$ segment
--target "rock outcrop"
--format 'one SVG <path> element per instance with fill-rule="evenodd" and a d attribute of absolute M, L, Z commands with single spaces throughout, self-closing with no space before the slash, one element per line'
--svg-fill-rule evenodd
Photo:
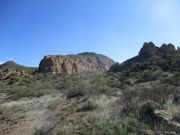
<path fill-rule="evenodd" d="M 159 49 L 160 48 L 156 47 L 154 43 L 151 42 L 147 43 L 148 42 L 144 43 L 144 44 L 139 53 L 139 55 L 154 55 L 158 53 Z"/>
<path fill-rule="evenodd" d="M 166 45 L 167 44 L 163 44 L 160 48 L 160 51 L 166 53 L 172 53 L 176 52 L 176 49 L 174 45 L 170 44 Z"/>
<path fill-rule="evenodd" d="M 160 47 L 155 46 L 155 44 L 151 42 L 147 43 L 148 42 L 145 42 L 139 53 L 139 55 L 144 56 L 150 56 L 162 53 L 174 53 L 178 51 L 179 49 L 176 50 L 175 46 L 172 44 L 164 44 Z"/>
<path fill-rule="evenodd" d="M 80 53 L 82 54 L 72 55 L 49 55 L 44 57 L 41 61 L 39 67 L 39 71 L 45 73 L 49 72 L 55 74 L 75 74 L 85 72 L 101 72 L 109 70 L 109 69 L 115 62 L 111 59 L 105 56 L 100 54 L 90 53 Z"/>

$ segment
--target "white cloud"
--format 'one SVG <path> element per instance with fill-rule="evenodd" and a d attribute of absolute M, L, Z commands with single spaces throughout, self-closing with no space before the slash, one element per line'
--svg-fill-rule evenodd
<path fill-rule="evenodd" d="M 154 20 L 159 22 L 168 23 L 177 23 L 179 20 L 180 14 L 179 16 L 180 8 L 179 10 L 180 4 L 179 0 L 155 0 L 154 3 L 153 8 L 152 6 L 152 11 L 151 13 Z"/>

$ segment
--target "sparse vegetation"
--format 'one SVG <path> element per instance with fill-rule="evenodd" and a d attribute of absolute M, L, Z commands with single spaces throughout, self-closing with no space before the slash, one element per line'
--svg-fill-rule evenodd
<path fill-rule="evenodd" d="M 180 133 L 179 121 L 180 89 L 180 75 L 178 67 L 179 67 L 179 54 L 159 54 L 149 57 L 136 57 L 123 64 L 116 64 L 112 67 L 111 72 L 99 73 L 84 73 L 68 75 L 56 75 L 49 73 L 42 73 L 34 72 L 30 74 L 14 70 L 13 71 L 5 70 L 2 71 L 0 83 L 0 102 L 2 106 L 0 109 L 0 124 L 17 124 L 24 121 L 30 124 L 34 124 L 31 130 L 34 135 L 147 135 L 164 134 L 168 132 L 172 132 L 176 134 Z M 16 109 L 21 108 L 20 110 L 13 109 L 14 104 Z M 7 123 L 10 121 L 16 121 L 14 122 Z M 20 117 L 22 121 L 19 120 Z"/>
<path fill-rule="evenodd" d="M 95 128 L 93 132 L 95 133 L 93 134 L 104 135 L 137 135 L 142 134 L 138 132 L 139 129 L 139 131 L 144 129 L 145 131 L 148 127 L 144 124 L 139 122 L 134 118 L 126 118 L 124 119 L 119 119 L 121 120 L 115 119 L 117 120 L 111 120 L 101 121 L 97 123 Z"/>

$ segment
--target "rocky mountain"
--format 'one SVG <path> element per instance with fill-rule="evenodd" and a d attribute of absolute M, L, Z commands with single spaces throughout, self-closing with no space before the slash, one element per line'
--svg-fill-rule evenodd
<path fill-rule="evenodd" d="M 18 64 L 13 61 L 9 61 L 1 65 L 0 66 L 0 78 L 3 79 L 7 78 L 8 77 L 13 74 L 16 74 L 20 76 L 25 76 L 34 72 L 37 70 L 36 68 L 26 67 Z"/>
<path fill-rule="evenodd" d="M 17 62 L 11 61 L 9 61 L 5 63 L 0 65 L 0 70 L 23 70 L 27 72 L 32 72 L 38 69 L 35 68 L 33 67 L 28 67 L 15 63 Z"/>
<path fill-rule="evenodd" d="M 82 53 L 75 55 L 49 55 L 44 57 L 41 61 L 39 65 L 39 71 L 45 73 L 50 72 L 56 74 L 73 74 L 85 72 L 101 72 L 108 71 L 110 68 L 115 62 L 111 59 L 103 55 L 90 52 L 84 52 L 86 53 Z"/>
<path fill-rule="evenodd" d="M 120 64 L 118 63 L 114 64 L 110 69 L 111 72 L 121 72 L 128 71 L 126 72 L 132 71 L 136 71 L 138 72 L 149 69 L 152 70 L 156 70 L 158 69 L 164 71 L 179 71 L 180 69 L 180 54 L 179 47 L 176 49 L 174 45 L 170 44 L 164 44 L 160 47 L 157 47 L 154 43 L 150 42 L 149 43 L 145 42 L 138 55 Z"/>
<path fill-rule="evenodd" d="M 9 61 L 1 65 L 0 66 L 0 70 L 1 70 L 10 69 L 8 70 L 13 69 L 26 69 L 26 67 L 18 64 L 13 61 Z"/>

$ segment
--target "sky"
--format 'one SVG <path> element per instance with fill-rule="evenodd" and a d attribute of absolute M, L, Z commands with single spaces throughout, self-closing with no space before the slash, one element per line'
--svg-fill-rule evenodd
<path fill-rule="evenodd" d="M 120 63 L 138 54 L 138 53 L 144 42 L 152 41 L 158 46 L 164 43 L 171 43 L 177 46 L 180 45 L 180 0 L 0 0 L 0 64 L 10 60 L 16 61 L 18 63 L 27 66 L 33 66 L 37 67 L 40 61 L 45 55 L 54 54 L 76 54 L 82 52 L 94 52 L 106 55 Z"/>

